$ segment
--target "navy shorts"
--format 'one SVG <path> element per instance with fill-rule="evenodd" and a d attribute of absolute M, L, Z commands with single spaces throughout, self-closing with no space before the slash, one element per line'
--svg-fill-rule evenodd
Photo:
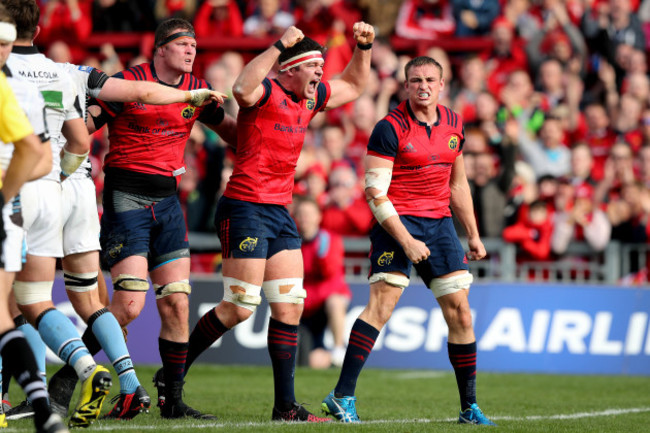
<path fill-rule="evenodd" d="M 147 257 L 149 271 L 167 262 L 180 258 L 189 257 L 189 246 L 185 219 L 177 196 L 173 195 L 145 208 L 130 210 L 122 212 L 115 212 L 109 209 L 105 209 L 101 219 L 101 230 L 100 241 L 102 249 L 102 258 L 109 269 L 115 264 L 124 259 L 131 256 L 142 256 Z"/>
<path fill-rule="evenodd" d="M 434 219 L 407 215 L 399 217 L 408 231 L 416 239 L 425 242 L 431 253 L 428 259 L 415 265 L 417 272 L 428 287 L 432 279 L 456 271 L 469 269 L 467 258 L 454 228 L 451 218 Z M 399 243 L 377 223 L 370 232 L 371 248 L 370 258 L 371 262 L 370 275 L 383 272 L 400 272 L 410 277 L 413 264 L 407 257 Z"/>
<path fill-rule="evenodd" d="M 253 203 L 226 197 L 222 197 L 219 201 L 216 214 L 215 221 L 222 248 L 224 258 L 262 258 L 267 259 L 281 251 L 300 249 L 301 241 L 297 228 L 286 207 L 281 205 Z"/>

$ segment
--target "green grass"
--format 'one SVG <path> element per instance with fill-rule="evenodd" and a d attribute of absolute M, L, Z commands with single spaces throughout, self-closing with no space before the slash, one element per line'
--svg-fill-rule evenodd
<path fill-rule="evenodd" d="M 220 421 L 210 423 L 193 420 L 163 421 L 155 404 L 156 393 L 151 382 L 155 367 L 138 366 L 138 376 L 152 397 L 153 406 L 149 414 L 140 415 L 130 422 L 112 421 L 98 421 L 87 430 L 130 432 L 164 431 L 178 433 L 205 431 L 242 432 L 288 431 L 335 432 L 444 432 L 465 431 L 474 427 L 455 424 L 459 406 L 455 379 L 451 371 L 395 370 L 366 369 L 360 376 L 357 391 L 357 409 L 364 423 L 357 425 L 332 424 L 318 425 L 270 423 L 273 395 L 271 367 L 234 367 L 197 364 L 193 366 L 185 386 L 185 401 L 195 408 L 217 415 Z M 496 374 L 482 372 L 478 378 L 478 395 L 481 409 L 499 425 L 499 431 L 530 432 L 650 432 L 650 377 Z M 338 370 L 316 371 L 300 367 L 296 374 L 296 393 L 298 401 L 307 403 L 312 412 L 320 413 L 320 402 L 336 383 Z M 33 431 L 33 424 L 27 420 L 9 421 L 9 428 L 2 433 Z M 19 387 L 12 382 L 11 397 L 12 403 L 19 403 L 22 397 Z M 113 374 L 115 383 L 109 398 L 120 392 L 117 378 Z M 107 412 L 112 406 L 107 398 L 102 412 Z"/>

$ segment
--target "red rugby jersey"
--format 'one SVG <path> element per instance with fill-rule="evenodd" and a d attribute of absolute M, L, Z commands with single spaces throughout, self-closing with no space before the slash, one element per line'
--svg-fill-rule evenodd
<path fill-rule="evenodd" d="M 207 124 L 217 125 L 223 120 L 224 114 L 223 109 L 214 102 L 202 107 L 195 107 L 188 103 L 178 103 L 166 105 L 149 105 L 135 102 L 129 103 L 110 103 L 98 101 L 106 113 L 112 117 L 108 122 L 110 147 L 104 162 L 104 167 L 114 167 L 142 173 L 169 176 L 180 175 L 184 168 L 184 150 L 193 125 L 197 119 Z M 122 79 L 160 82 L 151 63 L 134 66 L 114 76 Z M 190 72 L 182 75 L 179 85 L 172 86 L 183 91 L 210 87 L 208 83 L 195 77 Z"/>
<path fill-rule="evenodd" d="M 224 195 L 230 198 L 258 203 L 287 205 L 292 202 L 295 169 L 304 141 L 305 134 L 309 122 L 317 113 L 325 108 L 330 95 L 330 87 L 328 83 L 319 83 L 315 99 L 300 99 L 294 94 L 284 89 L 277 81 L 266 78 L 263 82 L 264 96 L 253 106 L 240 109 L 237 120 L 238 130 L 238 140 L 233 173 L 227 185 Z"/>
<path fill-rule="evenodd" d="M 430 127 L 415 118 L 408 101 L 404 101 L 376 125 L 368 143 L 368 155 L 375 156 L 391 160 L 394 164 L 391 184 L 387 195 L 400 215 L 406 215 L 439 218 L 451 216 L 450 206 L 450 181 L 452 165 L 461 152 L 464 141 L 463 125 L 459 115 L 443 105 L 437 105 L 439 117 L 437 123 Z"/>

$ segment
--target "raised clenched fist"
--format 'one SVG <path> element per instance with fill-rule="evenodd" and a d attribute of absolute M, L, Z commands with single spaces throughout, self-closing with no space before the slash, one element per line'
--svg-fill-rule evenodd
<path fill-rule="evenodd" d="M 369 44 L 374 41 L 375 35 L 374 27 L 371 25 L 361 21 L 354 24 L 353 27 L 354 38 L 358 44 Z"/>
<path fill-rule="evenodd" d="M 290 26 L 290 27 L 286 29 L 280 40 L 286 49 L 287 48 L 292 47 L 303 39 L 304 39 L 304 35 L 302 31 L 294 26 Z"/>

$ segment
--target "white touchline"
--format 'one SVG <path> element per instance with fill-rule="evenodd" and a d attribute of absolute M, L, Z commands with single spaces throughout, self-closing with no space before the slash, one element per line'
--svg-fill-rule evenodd
<path fill-rule="evenodd" d="M 639 408 L 613 409 L 608 409 L 600 411 L 584 412 L 569 414 L 545 415 L 535 415 L 518 417 L 506 416 L 490 416 L 490 419 L 497 421 L 524 421 L 547 420 L 561 420 L 623 415 L 633 413 L 639 413 L 650 412 L 650 407 L 641 407 Z M 222 428 L 255 427 L 267 427 L 276 426 L 284 428 L 289 428 L 293 426 L 305 426 L 301 423 L 292 423 L 272 422 L 215 423 L 213 424 L 207 423 L 184 423 L 176 425 L 135 425 L 128 430 L 153 430 L 160 429 L 171 430 L 186 429 L 190 428 L 195 429 L 201 429 L 208 428 L 213 429 Z M 372 420 L 362 422 L 362 424 L 409 424 L 413 423 L 420 424 L 447 422 L 455 422 L 458 418 L 450 418 L 430 419 L 423 418 L 419 419 Z M 102 425 L 94 424 L 91 430 L 98 431 L 122 431 L 126 429 L 124 423 L 117 423 L 114 425 Z M 18 429 L 10 427 L 3 429 L 3 433 L 10 433 L 22 431 L 28 429 Z"/>

